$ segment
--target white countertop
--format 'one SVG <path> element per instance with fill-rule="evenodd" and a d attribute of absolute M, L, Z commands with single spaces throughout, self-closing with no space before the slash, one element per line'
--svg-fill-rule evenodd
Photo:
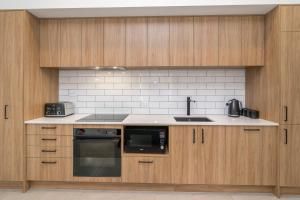
<path fill-rule="evenodd" d="M 133 125 L 206 125 L 239 126 L 277 126 L 280 124 L 269 121 L 261 119 L 253 119 L 241 116 L 237 118 L 229 117 L 226 115 L 208 115 L 204 116 L 212 120 L 214 122 L 175 122 L 174 116 L 182 117 L 184 115 L 129 115 L 126 119 L 121 122 L 76 122 L 77 120 L 82 118 L 88 116 L 88 114 L 75 114 L 70 116 L 64 117 L 44 117 L 31 120 L 25 122 L 25 124 L 100 124 L 110 124 Z M 199 117 L 199 115 L 192 115 L 188 117 Z"/>

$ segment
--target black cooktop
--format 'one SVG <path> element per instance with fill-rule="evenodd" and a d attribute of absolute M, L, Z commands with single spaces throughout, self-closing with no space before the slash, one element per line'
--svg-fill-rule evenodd
<path fill-rule="evenodd" d="M 129 115 L 127 114 L 93 114 L 86 117 L 82 118 L 76 121 L 79 122 L 121 122 Z"/>

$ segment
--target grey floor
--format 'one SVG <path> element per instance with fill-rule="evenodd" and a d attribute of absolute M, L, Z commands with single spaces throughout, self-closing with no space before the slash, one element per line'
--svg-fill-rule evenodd
<path fill-rule="evenodd" d="M 271 194 L 253 193 L 197 193 L 175 192 L 152 192 L 113 191 L 107 191 L 85 190 L 53 190 L 35 189 L 31 189 L 26 193 L 22 193 L 18 190 L 0 190 L 0 200 L 274 200 L 278 199 Z M 300 196 L 292 195 L 286 195 L 281 198 L 283 200 L 300 200 Z"/>

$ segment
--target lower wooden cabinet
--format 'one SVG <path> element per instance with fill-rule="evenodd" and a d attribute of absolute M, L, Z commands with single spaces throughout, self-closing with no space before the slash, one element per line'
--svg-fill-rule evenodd
<path fill-rule="evenodd" d="M 285 125 L 280 128 L 280 186 L 289 187 L 299 187 L 300 185 L 300 172 L 299 168 L 300 164 L 300 125 Z"/>
<path fill-rule="evenodd" d="M 276 161 L 277 149 L 276 145 L 277 137 L 277 128 L 267 127 L 242 127 L 237 126 L 235 127 L 226 127 L 226 152 L 225 159 L 226 157 L 225 178 L 225 184 L 234 185 L 276 185 L 276 177 L 277 165 Z"/>
<path fill-rule="evenodd" d="M 225 153 L 225 128 L 221 126 L 209 127 L 211 126 L 172 126 L 169 131 L 170 133 L 170 151 L 171 155 L 172 177 L 172 183 L 179 184 L 222 184 L 224 181 Z"/>
<path fill-rule="evenodd" d="M 144 156 L 146 157 L 138 156 L 123 156 L 122 161 L 122 182 L 131 183 L 169 183 L 171 182 L 170 159 L 168 156 Z"/>
<path fill-rule="evenodd" d="M 27 180 L 35 181 L 72 181 L 73 179 L 73 172 L 72 168 L 73 168 L 72 158 L 27 158 Z"/>

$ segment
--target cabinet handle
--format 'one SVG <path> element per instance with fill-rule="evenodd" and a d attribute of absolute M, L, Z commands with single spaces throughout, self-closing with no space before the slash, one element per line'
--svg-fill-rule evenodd
<path fill-rule="evenodd" d="M 202 127 L 201 136 L 202 134 L 202 139 L 201 143 L 204 144 L 205 140 L 204 142 L 204 129 Z"/>
<path fill-rule="evenodd" d="M 143 164 L 152 164 L 154 162 L 152 161 L 138 161 L 138 163 Z"/>
<path fill-rule="evenodd" d="M 56 164 L 58 162 L 54 161 L 43 161 L 40 163 L 45 164 Z"/>
<path fill-rule="evenodd" d="M 47 141 L 56 141 L 56 139 L 44 138 L 43 138 L 40 140 Z"/>
<path fill-rule="evenodd" d="M 197 143 L 196 142 L 196 136 L 195 129 L 193 129 L 193 144 Z"/>
<path fill-rule="evenodd" d="M 251 129 L 245 128 L 244 131 L 254 131 L 252 132 L 257 131 L 257 132 L 261 130 L 259 129 Z"/>
<path fill-rule="evenodd" d="M 55 150 L 41 150 L 42 152 L 47 153 L 52 153 L 56 152 L 56 148 Z"/>
<path fill-rule="evenodd" d="M 285 140 L 284 144 L 288 144 L 288 129 L 284 129 L 285 133 Z"/>
<path fill-rule="evenodd" d="M 56 129 L 56 127 L 42 127 L 42 129 Z"/>
<path fill-rule="evenodd" d="M 284 121 L 287 122 L 288 120 L 288 107 L 286 106 L 284 106 L 285 112 L 285 117 Z"/>
<path fill-rule="evenodd" d="M 4 119 L 8 119 L 7 111 L 8 105 L 5 105 L 4 108 Z"/>

